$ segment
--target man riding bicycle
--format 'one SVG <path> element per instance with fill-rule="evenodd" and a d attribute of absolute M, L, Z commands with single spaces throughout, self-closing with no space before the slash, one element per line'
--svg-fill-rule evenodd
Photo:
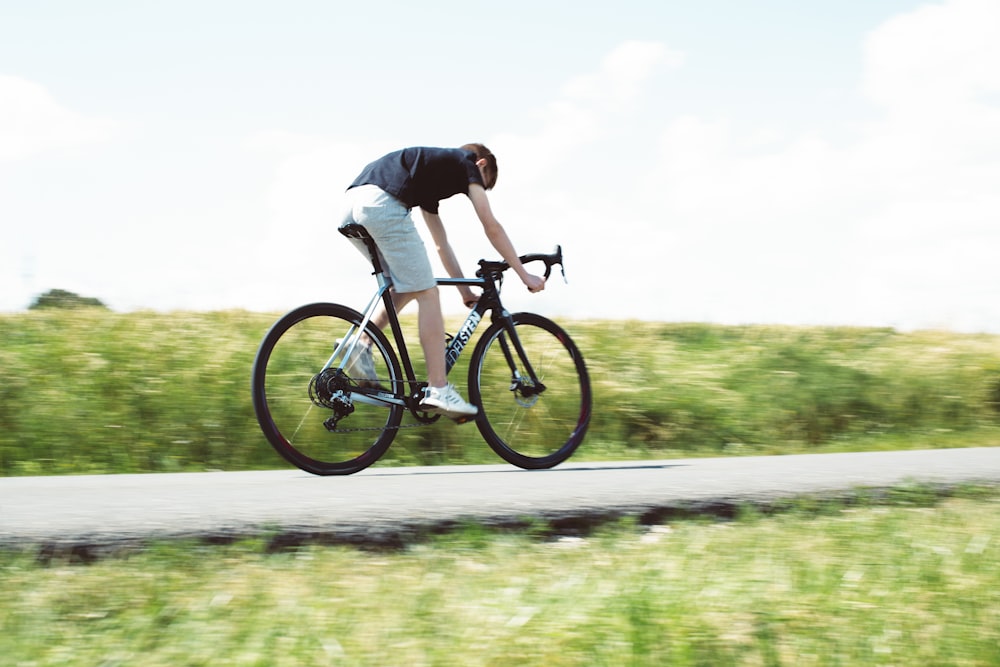
<path fill-rule="evenodd" d="M 459 148 L 410 147 L 390 153 L 367 165 L 347 190 L 347 207 L 340 225 L 360 224 L 375 241 L 392 283 L 392 300 L 397 312 L 414 299 L 418 305 L 418 328 L 428 376 L 428 385 L 420 409 L 458 419 L 474 416 L 479 409 L 463 399 L 446 377 L 444 322 L 439 293 L 426 249 L 410 214 L 412 207 L 419 207 L 446 272 L 453 278 L 463 278 L 462 270 L 451 247 L 439 213 L 439 201 L 460 193 L 468 196 L 491 244 L 532 293 L 544 290 L 546 280 L 526 271 L 505 230 L 492 213 L 486 191 L 492 189 L 497 179 L 496 157 L 483 144 L 467 144 Z M 360 354 L 351 359 L 359 377 L 374 377 L 371 349 L 363 347 Z M 469 286 L 458 287 L 464 304 L 471 307 L 478 299 Z M 382 329 L 388 324 L 388 315 L 381 307 L 371 321 Z M 367 258 L 370 252 L 361 240 L 351 239 Z"/>

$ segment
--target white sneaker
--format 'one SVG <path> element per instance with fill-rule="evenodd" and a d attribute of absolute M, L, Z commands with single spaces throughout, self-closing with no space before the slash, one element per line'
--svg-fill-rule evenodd
<path fill-rule="evenodd" d="M 420 408 L 430 412 L 436 413 L 454 419 L 461 419 L 475 416 L 478 412 L 478 407 L 464 401 L 452 383 L 441 388 L 429 387 L 425 388 L 425 396 L 420 403 Z"/>
<path fill-rule="evenodd" d="M 345 372 L 363 388 L 382 389 L 381 385 L 378 379 L 374 364 L 371 346 L 358 342 L 355 347 L 345 366 Z M 337 345 L 341 344 L 339 339 Z"/>

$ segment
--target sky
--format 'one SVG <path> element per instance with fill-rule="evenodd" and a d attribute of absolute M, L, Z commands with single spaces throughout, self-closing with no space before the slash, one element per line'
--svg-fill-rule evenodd
<path fill-rule="evenodd" d="M 554 277 L 543 294 L 529 295 L 514 277 L 504 287 L 506 305 L 559 318 L 885 327 L 1000 333 L 1000 3 L 996 0 L 699 0 L 541 0 L 397 2 L 175 0 L 171 2 L 0 0 L 0 312 L 18 312 L 53 287 L 100 299 L 116 311 L 245 309 L 278 313 L 313 300 L 364 305 L 375 286 L 368 265 L 336 230 L 343 191 L 366 163 L 401 146 L 486 143 L 499 158 L 499 182 L 490 195 L 493 208 L 520 253 L 564 250 L 568 283 Z M 466 197 L 443 201 L 441 213 L 467 276 L 481 257 L 496 258 Z M 442 293 L 446 313 L 463 312 L 457 292 Z"/>

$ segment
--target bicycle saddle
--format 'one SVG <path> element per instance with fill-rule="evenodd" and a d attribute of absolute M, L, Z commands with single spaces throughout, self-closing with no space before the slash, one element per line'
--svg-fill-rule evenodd
<path fill-rule="evenodd" d="M 372 239 L 365 227 L 355 223 L 351 223 L 338 228 L 341 234 L 347 237 L 361 239 L 363 240 Z"/>

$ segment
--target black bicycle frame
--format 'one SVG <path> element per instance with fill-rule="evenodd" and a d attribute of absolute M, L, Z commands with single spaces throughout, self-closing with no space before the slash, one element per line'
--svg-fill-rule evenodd
<path fill-rule="evenodd" d="M 470 311 L 463 323 L 449 341 L 445 351 L 446 375 L 450 373 L 487 314 L 492 311 L 491 323 L 501 319 L 510 323 L 511 315 L 503 308 L 496 283 L 497 277 L 488 275 L 480 278 L 440 278 L 436 280 L 438 286 L 467 286 L 480 288 L 482 292 L 476 304 Z M 393 306 L 390 291 L 386 289 L 381 296 L 389 318 L 390 326 L 406 379 L 412 385 L 417 386 L 416 377 L 401 329 L 397 313 Z M 524 353 L 513 326 L 509 324 L 505 327 L 507 336 L 513 341 L 514 347 L 533 381 L 537 381 L 533 370 Z M 517 367 L 505 336 L 500 341 L 506 359 L 514 375 Z"/>
<path fill-rule="evenodd" d="M 476 278 L 438 278 L 435 283 L 439 286 L 466 286 L 479 287 L 483 292 L 462 325 L 447 345 L 445 353 L 446 374 L 450 373 L 463 351 L 468 345 L 487 312 L 492 311 L 492 323 L 501 320 L 505 322 L 505 335 L 500 336 L 499 341 L 505 358 L 511 371 L 513 381 L 518 380 L 517 364 L 510 348 L 510 342 L 528 374 L 532 384 L 539 392 L 544 389 L 528 359 L 516 333 L 510 313 L 504 309 L 500 300 L 498 282 L 502 282 L 502 270 L 496 269 L 503 263 L 480 261 L 480 268 Z M 387 313 L 391 329 L 404 374 L 402 382 L 413 387 L 408 396 L 419 398 L 419 390 L 424 383 L 418 382 L 415 373 L 391 294 L 391 281 L 387 278 L 373 240 L 363 229 L 351 231 L 351 225 L 341 229 L 345 236 L 361 239 L 368 248 L 379 287 L 376 293 L 364 311 L 359 330 L 363 332 L 374 313 L 377 302 L 381 301 Z M 343 344 L 351 349 L 343 350 L 342 365 L 349 356 L 354 347 L 345 340 Z M 395 394 L 407 396 L 406 392 L 396 390 Z M 340 353 L 339 349 L 334 353 L 334 358 Z"/>

